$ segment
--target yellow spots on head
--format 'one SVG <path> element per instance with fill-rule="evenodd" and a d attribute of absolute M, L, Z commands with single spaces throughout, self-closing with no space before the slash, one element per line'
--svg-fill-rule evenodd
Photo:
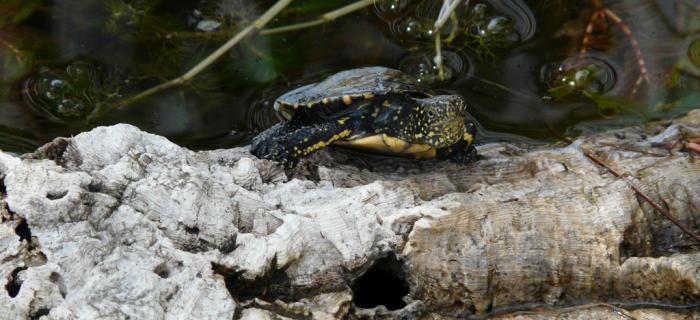
<path fill-rule="evenodd" d="M 374 97 L 375 96 L 371 93 L 367 93 L 363 94 L 363 97 L 366 99 L 370 99 Z"/>
<path fill-rule="evenodd" d="M 323 98 L 322 101 L 323 104 L 328 104 L 330 103 L 330 99 L 328 98 Z"/>
<path fill-rule="evenodd" d="M 464 129 L 463 135 L 463 139 L 471 145 L 472 144 L 474 139 L 473 135 L 469 133 L 465 130 Z"/>
<path fill-rule="evenodd" d="M 389 100 L 385 100 L 382 104 L 384 107 L 388 107 L 391 106 L 391 102 Z"/>
<path fill-rule="evenodd" d="M 347 105 L 353 104 L 352 103 L 352 99 L 349 95 L 346 95 L 342 96 L 342 101 Z"/>

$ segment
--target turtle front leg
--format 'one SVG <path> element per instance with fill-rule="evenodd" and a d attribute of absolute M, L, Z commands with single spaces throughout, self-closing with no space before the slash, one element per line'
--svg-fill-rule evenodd
<path fill-rule="evenodd" d="M 280 147 L 275 141 L 280 139 L 300 128 L 300 126 L 295 122 L 281 121 L 261 133 L 252 139 L 250 148 L 250 152 L 257 157 L 263 159 L 269 159 L 273 157 L 273 155 L 280 152 L 279 147 Z"/>
<path fill-rule="evenodd" d="M 352 131 L 351 125 L 346 121 L 349 119 L 340 119 L 342 120 L 333 121 L 310 126 L 305 126 L 282 135 L 269 138 L 259 142 L 255 150 L 266 151 L 264 152 L 252 153 L 258 157 L 277 161 L 282 163 L 285 169 L 293 169 L 298 163 L 300 159 L 331 144 L 336 141 L 347 137 L 351 135 Z"/>
<path fill-rule="evenodd" d="M 448 159 L 456 163 L 465 164 L 478 160 L 478 155 L 473 143 L 476 132 L 476 127 L 472 122 L 467 122 L 465 125 L 463 136 L 458 142 L 449 147 L 437 150 L 437 159 Z"/>
<path fill-rule="evenodd" d="M 438 150 L 437 159 L 448 159 L 456 163 L 463 164 L 467 164 L 476 161 L 479 157 L 477 152 L 473 145 L 466 143 L 460 142 L 450 147 L 441 149 Z"/>

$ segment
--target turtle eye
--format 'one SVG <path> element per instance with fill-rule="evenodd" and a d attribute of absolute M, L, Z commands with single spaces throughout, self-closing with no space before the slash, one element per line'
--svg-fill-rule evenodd
<path fill-rule="evenodd" d="M 476 134 L 477 129 L 475 124 L 473 122 L 469 122 L 465 124 L 465 128 L 466 132 L 472 134 L 472 135 Z"/>
<path fill-rule="evenodd" d="M 428 109 L 427 112 L 428 117 L 433 118 L 437 115 L 436 114 L 435 110 L 431 109 Z"/>

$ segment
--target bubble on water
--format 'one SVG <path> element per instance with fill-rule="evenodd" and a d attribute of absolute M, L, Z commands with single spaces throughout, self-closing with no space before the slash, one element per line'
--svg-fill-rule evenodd
<path fill-rule="evenodd" d="M 536 30 L 536 20 L 532 11 L 522 0 L 490 0 L 483 3 L 478 3 L 467 9 L 466 15 L 471 22 L 468 31 L 476 34 L 484 38 L 484 41 L 498 47 L 503 47 L 526 41 L 533 37 Z"/>
<path fill-rule="evenodd" d="M 408 17 L 408 18 L 398 21 L 392 25 L 392 33 L 400 38 L 405 38 L 411 40 L 424 40 L 432 38 L 432 34 L 433 32 L 429 24 L 424 23 L 417 19 L 412 17 Z"/>
<path fill-rule="evenodd" d="M 67 74 L 69 78 L 83 78 L 93 80 L 97 75 L 98 71 L 98 67 L 94 63 L 85 61 L 75 61 L 68 65 L 65 69 Z"/>
<path fill-rule="evenodd" d="M 416 81 L 428 85 L 432 85 L 444 81 L 448 81 L 465 72 L 469 67 L 468 61 L 458 54 L 451 51 L 443 51 L 442 55 L 444 79 L 440 79 L 438 67 L 435 62 L 435 53 L 431 52 L 419 53 L 410 55 L 404 58 L 400 63 L 399 69 L 405 73 L 415 77 Z"/>
<path fill-rule="evenodd" d="M 537 29 L 536 20 L 533 12 L 523 0 L 501 0 L 499 1 L 490 1 L 496 11 L 501 15 L 505 16 L 511 21 L 513 29 L 518 33 L 520 43 L 526 41 L 533 37 Z"/>
<path fill-rule="evenodd" d="M 504 47 L 512 45 L 519 42 L 519 36 L 514 29 L 511 21 L 509 18 L 501 16 L 495 16 L 486 23 L 482 25 L 477 29 L 479 35 L 485 42 L 498 47 Z"/>
<path fill-rule="evenodd" d="M 579 94 L 584 92 L 598 94 L 607 93 L 612 91 L 619 87 L 620 83 L 619 79 L 620 71 L 610 63 L 602 58 L 595 56 L 579 57 L 569 58 L 562 61 L 547 63 L 542 66 L 540 74 L 540 80 L 548 89 L 550 93 L 556 92 L 559 98 L 571 94 Z"/>
<path fill-rule="evenodd" d="M 411 0 L 375 0 L 374 3 L 375 9 L 379 15 L 383 16 L 390 15 L 396 15 L 402 13 L 408 6 Z"/>
<path fill-rule="evenodd" d="M 67 119 L 80 119 L 84 115 L 86 111 L 86 107 L 84 103 L 78 99 L 72 98 L 64 98 L 57 104 L 56 109 L 57 114 L 62 118 Z"/>
<path fill-rule="evenodd" d="M 65 87 L 65 83 L 63 80 L 59 79 L 50 79 L 49 82 L 50 87 L 53 89 L 61 89 Z"/>
<path fill-rule="evenodd" d="M 469 18 L 476 22 L 481 22 L 486 20 L 487 18 L 488 5 L 482 3 L 478 3 L 473 6 L 474 7 L 468 8 L 467 7 Z"/>
<path fill-rule="evenodd" d="M 62 69 L 43 69 L 26 79 L 23 84 L 22 96 L 26 104 L 38 114 L 55 122 L 73 121 L 85 118 L 94 108 L 97 82 L 97 69 L 95 64 L 82 61 L 76 61 Z"/>

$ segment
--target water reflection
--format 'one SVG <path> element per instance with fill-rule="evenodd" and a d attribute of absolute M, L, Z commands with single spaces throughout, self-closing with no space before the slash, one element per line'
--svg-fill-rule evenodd
<path fill-rule="evenodd" d="M 95 108 L 133 94 L 178 75 L 222 43 L 245 22 L 253 20 L 267 4 L 251 0 L 226 0 L 172 3 L 164 0 L 95 2 L 62 0 L 49 3 L 17 24 L 0 24 L 0 134 L 0 148 L 26 151 L 59 135 L 66 136 L 97 125 L 128 122 L 193 148 L 230 147 L 245 144 L 251 136 L 278 120 L 271 106 L 276 97 L 297 86 L 315 81 L 340 70 L 376 65 L 398 68 L 437 89 L 464 94 L 487 139 L 523 139 L 552 140 L 551 129 L 574 134 L 573 128 L 605 128 L 607 123 L 635 122 L 671 116 L 700 105 L 698 94 L 700 70 L 700 12 L 687 1 L 603 1 L 606 6 L 629 28 L 609 17 L 593 19 L 598 9 L 579 2 L 506 0 L 463 1 L 440 35 L 446 78 L 439 79 L 435 63 L 435 39 L 432 28 L 442 1 L 377 0 L 369 9 L 311 29 L 246 40 L 195 80 L 192 85 L 172 90 L 127 108 L 116 108 L 90 124 L 82 120 L 95 113 Z M 277 26 L 306 19 L 351 2 L 349 1 L 309 1 L 292 8 L 273 23 Z M 650 81 L 640 81 L 640 65 L 635 46 L 642 54 Z M 558 100 L 554 87 L 574 88 Z M 31 43 L 51 43 L 50 49 L 35 50 Z M 599 112 L 601 107 L 620 106 L 609 114 Z M 201 27 L 202 20 L 217 26 L 214 30 Z M 587 35 L 588 25 L 595 31 Z"/>

